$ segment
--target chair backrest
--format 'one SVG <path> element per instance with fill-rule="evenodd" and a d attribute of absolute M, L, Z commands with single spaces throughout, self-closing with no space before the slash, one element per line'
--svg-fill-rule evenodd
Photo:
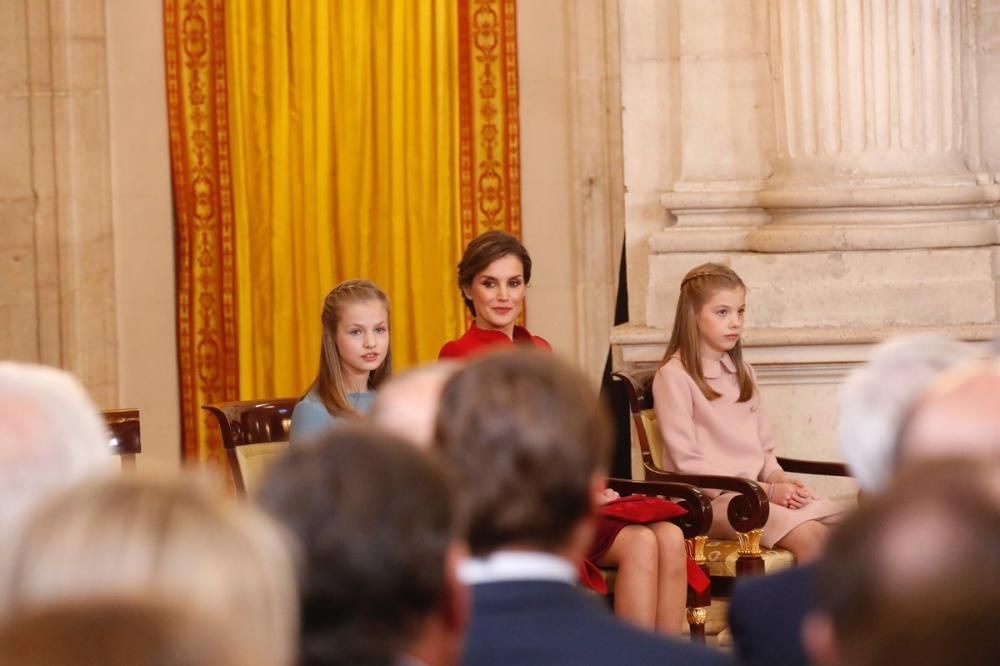
<path fill-rule="evenodd" d="M 269 400 L 252 400 L 203 405 L 202 408 L 214 415 L 218 422 L 237 493 L 243 496 L 254 492 L 265 469 L 287 449 L 292 412 L 299 398 L 278 398 Z"/>
<path fill-rule="evenodd" d="M 122 468 L 126 470 L 134 470 L 136 465 L 135 456 L 141 452 L 141 436 L 139 410 L 133 408 L 123 409 L 106 410 L 101 412 L 110 433 L 109 447 L 112 453 L 120 456 Z"/>
<path fill-rule="evenodd" d="M 654 401 L 651 387 L 656 370 L 637 372 L 635 374 L 622 371 L 613 373 L 613 378 L 623 386 L 636 433 L 636 438 L 645 468 L 663 470 L 663 443 L 654 408 Z"/>

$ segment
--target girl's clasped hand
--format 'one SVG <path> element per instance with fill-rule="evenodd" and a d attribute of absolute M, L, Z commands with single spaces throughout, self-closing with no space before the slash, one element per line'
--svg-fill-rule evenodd
<path fill-rule="evenodd" d="M 800 509 L 819 497 L 810 490 L 802 481 L 788 477 L 779 472 L 770 483 L 770 489 L 768 495 L 770 502 L 792 509 Z"/>

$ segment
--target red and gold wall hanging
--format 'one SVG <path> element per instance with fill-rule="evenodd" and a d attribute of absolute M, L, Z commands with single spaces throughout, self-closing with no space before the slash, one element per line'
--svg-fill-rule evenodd
<path fill-rule="evenodd" d="M 461 216 L 463 247 L 477 235 L 490 230 L 501 230 L 520 237 L 520 194 L 516 0 L 459 0 L 459 34 L 460 174 Z"/>
<path fill-rule="evenodd" d="M 239 380 L 238 373 L 232 200 L 230 178 L 223 0 L 164 0 L 165 55 L 175 219 L 178 366 L 180 375 L 182 446 L 183 458 L 224 464 L 224 453 L 218 428 L 209 423 L 201 404 L 237 399 Z"/>

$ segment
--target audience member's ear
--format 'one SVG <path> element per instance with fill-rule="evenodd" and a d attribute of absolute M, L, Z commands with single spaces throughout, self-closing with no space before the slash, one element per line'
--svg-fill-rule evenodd
<path fill-rule="evenodd" d="M 817 666 L 832 666 L 839 663 L 833 625 L 829 616 L 824 613 L 814 611 L 808 614 L 803 621 L 801 638 L 805 652 L 809 657 L 811 663 Z"/>
<path fill-rule="evenodd" d="M 447 627 L 457 633 L 464 634 L 471 614 L 471 593 L 468 586 L 459 580 L 458 571 L 460 564 L 469 557 L 468 548 L 464 541 L 455 540 L 449 548 L 446 558 L 445 579 L 446 588 L 443 601 L 442 616 Z"/>

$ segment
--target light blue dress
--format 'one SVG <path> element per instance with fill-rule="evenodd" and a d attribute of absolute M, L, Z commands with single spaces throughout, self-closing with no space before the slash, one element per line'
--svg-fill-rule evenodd
<path fill-rule="evenodd" d="M 294 407 L 290 428 L 289 437 L 291 445 L 310 439 L 335 427 L 346 419 L 331 414 L 315 392 L 311 391 Z M 375 398 L 375 392 L 347 393 L 347 399 L 356 410 L 361 413 L 368 412 Z"/>

